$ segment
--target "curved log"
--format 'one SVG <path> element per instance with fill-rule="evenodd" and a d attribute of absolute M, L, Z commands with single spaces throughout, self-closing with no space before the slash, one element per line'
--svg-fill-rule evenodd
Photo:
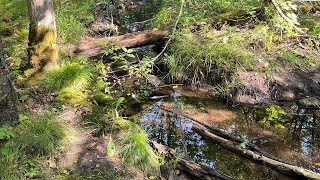
<path fill-rule="evenodd" d="M 192 118 L 187 115 L 184 115 L 180 113 L 174 112 L 171 110 L 166 108 L 160 107 L 163 110 L 174 114 L 178 114 L 178 115 L 189 119 L 192 121 L 200 124 L 210 131 L 212 133 L 228 140 L 239 143 L 246 143 L 246 147 L 253 151 L 258 152 L 258 153 L 270 158 L 274 160 L 288 164 L 290 164 L 290 163 L 276 157 L 262 150 L 252 143 L 247 140 L 237 137 L 231 134 L 229 134 L 222 130 L 218 128 L 210 126 L 197 120 Z"/>

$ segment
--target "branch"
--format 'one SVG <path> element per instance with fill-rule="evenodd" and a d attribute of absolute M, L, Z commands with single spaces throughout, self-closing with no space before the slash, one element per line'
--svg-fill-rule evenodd
<path fill-rule="evenodd" d="M 275 7 L 277 11 L 283 19 L 291 25 L 295 30 L 296 31 L 300 34 L 305 34 L 307 33 L 300 28 L 295 25 L 283 12 L 275 0 L 271 0 L 272 3 Z"/>

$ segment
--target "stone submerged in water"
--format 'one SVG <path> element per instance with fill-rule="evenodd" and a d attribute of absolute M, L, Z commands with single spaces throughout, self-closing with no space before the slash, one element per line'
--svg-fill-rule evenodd
<path fill-rule="evenodd" d="M 314 97 L 310 97 L 308 98 L 302 99 L 297 102 L 298 105 L 303 107 L 316 108 L 320 108 L 320 100 L 318 98 Z"/>

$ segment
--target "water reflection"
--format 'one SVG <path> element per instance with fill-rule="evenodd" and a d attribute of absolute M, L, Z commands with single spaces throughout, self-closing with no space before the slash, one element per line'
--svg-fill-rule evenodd
<path fill-rule="evenodd" d="M 141 122 L 141 126 L 147 131 L 150 140 L 154 140 L 160 143 L 168 146 L 174 149 L 183 156 L 195 162 L 204 164 L 236 179 L 289 179 L 289 178 L 267 167 L 238 156 L 229 151 L 222 148 L 213 142 L 207 140 L 192 130 L 192 120 L 174 113 L 163 111 L 160 107 L 163 101 L 158 101 L 150 110 L 142 115 Z M 181 98 L 176 94 L 173 94 L 172 100 L 178 104 Z M 177 105 L 172 111 L 176 111 L 181 108 Z"/>

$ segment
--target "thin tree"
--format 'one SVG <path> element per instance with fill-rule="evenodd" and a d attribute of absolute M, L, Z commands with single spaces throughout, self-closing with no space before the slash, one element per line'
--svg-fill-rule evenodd
<path fill-rule="evenodd" d="M 49 67 L 58 65 L 58 52 L 56 42 L 56 27 L 54 9 L 52 0 L 28 0 L 28 11 L 30 23 L 29 30 L 29 37 L 28 52 L 30 64 L 36 72 L 43 69 L 47 69 Z"/>

